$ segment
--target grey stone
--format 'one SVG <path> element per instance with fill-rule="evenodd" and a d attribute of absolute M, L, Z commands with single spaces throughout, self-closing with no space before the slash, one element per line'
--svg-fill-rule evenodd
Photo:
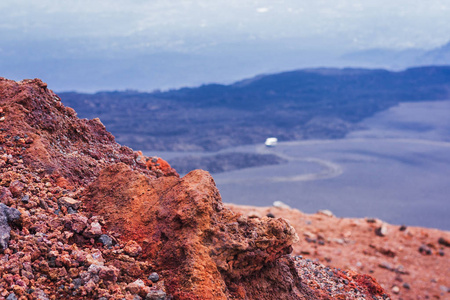
<path fill-rule="evenodd" d="M 4 204 L 0 203 L 0 210 L 3 210 L 7 218 L 8 222 L 13 222 L 17 221 L 20 217 L 21 214 L 17 209 L 9 207 Z"/>
<path fill-rule="evenodd" d="M 105 234 L 102 234 L 98 239 L 98 241 L 102 243 L 103 245 L 108 247 L 112 246 L 113 242 L 112 238 Z"/>
<path fill-rule="evenodd" d="M 44 291 L 40 289 L 36 289 L 33 294 L 32 296 L 34 296 L 34 299 L 41 300 L 49 300 L 48 296 Z"/>
<path fill-rule="evenodd" d="M 159 280 L 159 275 L 155 272 L 151 273 L 148 277 L 148 279 L 152 281 L 154 283 L 158 282 Z"/>
<path fill-rule="evenodd" d="M 8 243 L 10 238 L 10 234 L 11 228 L 8 224 L 17 221 L 20 217 L 21 213 L 16 209 L 15 208 L 11 208 L 2 203 L 0 203 L 0 246 L 4 249 L 8 248 Z"/>
<path fill-rule="evenodd" d="M 18 299 L 16 295 L 13 293 L 11 293 L 11 295 L 10 293 L 6 299 L 7 300 L 17 300 Z"/>
<path fill-rule="evenodd" d="M 146 300 L 165 300 L 166 298 L 166 293 L 164 291 L 160 290 L 153 290 L 149 292 L 146 297 Z"/>
<path fill-rule="evenodd" d="M 77 212 L 77 210 L 71 207 L 68 207 L 67 212 L 69 214 L 76 214 Z"/>
<path fill-rule="evenodd" d="M 74 288 L 77 289 L 82 285 L 82 279 L 80 278 L 75 278 L 72 283 L 74 284 Z"/>
<path fill-rule="evenodd" d="M 29 203 L 30 198 L 29 195 L 24 195 L 21 200 L 23 203 Z"/>

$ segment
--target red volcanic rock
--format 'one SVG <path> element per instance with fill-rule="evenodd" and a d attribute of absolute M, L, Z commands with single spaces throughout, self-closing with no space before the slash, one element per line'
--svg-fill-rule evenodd
<path fill-rule="evenodd" d="M 179 176 L 179 175 L 176 170 L 171 167 L 170 164 L 161 158 L 156 157 L 150 158 L 144 156 L 141 151 L 137 151 L 136 154 L 136 161 L 140 162 L 141 163 L 145 163 L 145 164 L 149 170 L 152 170 L 160 174 L 162 173 L 165 176 Z"/>
<path fill-rule="evenodd" d="M 0 252 L 0 299 L 97 299 L 103 297 L 107 299 L 165 298 L 170 299 L 333 299 L 356 299 L 361 298 L 384 299 L 389 298 L 372 277 L 341 271 L 329 272 L 324 266 L 290 255 L 298 236 L 292 226 L 282 218 L 248 218 L 224 207 L 212 177 L 206 171 L 196 170 L 182 178 L 161 158 L 148 158 L 116 143 L 99 120 L 78 119 L 73 109 L 64 106 L 57 95 L 48 89 L 46 84 L 37 79 L 16 82 L 0 78 L 0 201 L 4 211 L 12 212 L 21 218 L 11 218 L 5 213 L 2 219 L 6 239 Z M 159 278 L 153 282 L 148 276 L 156 272 Z"/>
<path fill-rule="evenodd" d="M 169 292 L 181 299 L 226 299 L 239 291 L 247 291 L 252 289 L 252 278 L 264 267 L 276 264 L 278 259 L 292 250 L 291 244 L 298 238 L 291 226 L 282 219 L 247 219 L 223 208 L 219 194 L 212 178 L 207 172 L 199 170 L 191 172 L 183 178 L 171 177 L 152 178 L 133 170 L 124 164 L 115 164 L 103 170 L 97 180 L 90 185 L 84 201 L 88 210 L 102 214 L 109 229 L 121 234 L 121 239 L 139 241 L 143 246 L 143 256 L 156 263 L 159 270 L 163 271 Z M 294 292 L 290 297 L 287 293 L 285 299 L 296 299 Z M 244 284 L 239 281 L 244 277 L 249 281 Z"/>
<path fill-rule="evenodd" d="M 167 291 L 177 299 L 274 299 L 274 294 L 279 299 L 328 299 L 328 294 L 310 287 L 301 280 L 293 260 L 288 254 L 292 251 L 292 245 L 298 238 L 293 229 L 284 219 L 264 218 L 246 218 L 223 207 L 220 196 L 212 178 L 207 172 L 199 170 L 193 171 L 183 178 L 173 177 L 152 178 L 133 170 L 125 164 L 116 164 L 104 169 L 99 176 L 88 188 L 84 200 L 87 209 L 105 217 L 106 227 L 120 235 L 120 239 L 133 241 L 127 244 L 138 242 L 143 246 L 142 256 L 156 264 L 156 268 L 164 275 Z M 387 296 L 384 291 L 370 276 L 364 277 L 345 277 L 352 284 L 346 289 L 339 289 L 340 293 L 350 299 L 354 289 L 358 288 L 360 295 L 372 295 L 376 300 Z"/>
<path fill-rule="evenodd" d="M 302 241 L 293 245 L 293 255 L 302 255 L 303 259 L 295 262 L 301 278 L 310 286 L 319 286 L 323 291 L 329 288 L 324 285 L 326 276 L 332 272 L 346 280 L 345 282 L 340 281 L 339 285 L 350 287 L 352 281 L 370 291 L 379 293 L 382 289 L 392 293 L 392 299 L 446 299 L 447 292 L 443 287 L 450 287 L 450 268 L 442 267 L 448 265 L 448 257 L 449 253 L 444 241 L 450 241 L 450 232 L 430 228 L 410 227 L 387 224 L 379 220 L 369 218 L 365 219 L 354 219 L 325 216 L 319 213 L 313 214 L 307 214 L 295 209 L 272 207 L 263 207 L 241 206 L 226 204 L 228 208 L 248 216 L 257 213 L 261 215 L 269 214 L 287 219 L 294 228 Z M 321 271 L 322 279 L 310 278 L 310 268 Z M 380 236 L 376 234 L 376 229 L 383 225 L 387 227 L 388 235 Z M 419 251 L 423 245 L 433 250 L 430 256 Z M 346 278 L 341 275 L 343 271 L 335 272 L 334 268 L 352 270 L 345 273 Z M 373 278 L 355 273 L 370 273 Z M 327 265 L 329 269 L 325 270 L 321 264 Z M 333 295 L 337 298 L 338 292 Z"/>
<path fill-rule="evenodd" d="M 11 149 L 11 160 L 22 160 L 25 167 L 35 171 L 41 176 L 51 175 L 50 179 L 59 186 L 67 188 L 74 184 L 86 183 L 95 178 L 102 167 L 112 162 L 124 162 L 135 168 L 143 171 L 147 169 L 145 165 L 136 163 L 135 155 L 131 149 L 117 144 L 113 136 L 107 131 L 99 119 L 88 120 L 84 119 L 78 119 L 74 110 L 62 104 L 59 97 L 46 87 L 48 86 L 39 79 L 16 82 L 0 78 L 0 105 L 3 111 L 0 115 L 4 120 L 0 125 L 5 134 L 1 136 L 0 142 Z M 18 185 L 12 192 L 21 193 L 21 189 Z"/>

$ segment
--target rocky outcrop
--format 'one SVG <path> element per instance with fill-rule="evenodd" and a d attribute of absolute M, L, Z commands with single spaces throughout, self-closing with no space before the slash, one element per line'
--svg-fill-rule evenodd
<path fill-rule="evenodd" d="M 97 180 L 90 185 L 85 201 L 87 209 L 104 216 L 108 228 L 119 233 L 122 239 L 138 241 L 143 247 L 142 256 L 154 262 L 166 277 L 167 288 L 175 296 L 182 299 L 226 299 L 231 296 L 246 298 L 246 293 L 253 285 L 251 278 L 265 266 L 272 266 L 284 255 L 292 251 L 291 245 L 298 239 L 292 227 L 284 219 L 248 219 L 223 207 L 219 193 L 212 178 L 207 172 L 199 170 L 192 171 L 183 178 L 172 177 L 150 178 L 133 170 L 124 164 L 115 164 L 103 170 Z M 297 299 L 294 294 L 290 297 L 287 293 L 283 299 Z"/>
<path fill-rule="evenodd" d="M 38 79 L 16 82 L 0 78 L 1 129 L 5 134 L 0 138 L 0 143 L 12 148 L 14 156 L 19 157 L 24 165 L 42 176 L 49 175 L 61 187 L 70 189 L 74 185 L 83 185 L 95 178 L 105 165 L 115 162 L 123 162 L 150 175 L 161 176 L 162 172 L 156 168 L 149 170 L 145 162 L 136 160 L 139 154 L 133 152 L 130 148 L 117 144 L 114 138 L 105 128 L 99 119 L 90 120 L 77 118 L 74 110 L 63 105 L 60 98 L 49 89 L 45 83 Z"/>
<path fill-rule="evenodd" d="M 28 299 L 93 298 L 118 299 L 329 299 L 333 295 L 307 279 L 314 278 L 323 283 L 317 272 L 299 273 L 300 268 L 313 268 L 308 265 L 300 266 L 301 259 L 290 255 L 297 236 L 293 228 L 282 218 L 248 218 L 224 207 L 213 179 L 207 172 L 199 170 L 193 171 L 182 178 L 161 158 L 149 158 L 117 144 L 99 120 L 79 120 L 72 109 L 64 107 L 59 98 L 38 79 L 19 82 L 0 79 L 0 194 L 5 220 L 1 225 L 9 226 L 10 236 L 5 238 L 0 256 L 0 297 Z M 371 277 L 360 277 L 337 273 L 335 278 L 328 283 L 338 288 L 339 279 L 349 282 L 348 289 L 340 287 L 340 293 L 348 299 L 369 296 L 374 300 L 388 297 Z M 20 218 L 10 218 L 10 211 L 16 216 L 20 211 Z"/>
<path fill-rule="evenodd" d="M 309 214 L 284 206 L 260 207 L 224 204 L 235 212 L 250 216 L 264 216 L 281 217 L 287 219 L 297 232 L 301 241 L 293 245 L 293 254 L 300 275 L 309 286 L 319 285 L 324 292 L 330 290 L 336 299 L 341 292 L 335 287 L 339 286 L 350 287 L 352 279 L 360 284 L 368 284 L 368 288 L 376 290 L 376 287 L 370 287 L 374 281 L 365 275 L 355 273 L 369 273 L 386 290 L 392 293 L 392 299 L 447 299 L 450 292 L 450 268 L 442 268 L 448 264 L 450 252 L 450 232 L 437 229 L 388 224 L 376 218 L 355 219 L 335 217 L 331 211 L 319 211 L 315 214 Z M 312 272 L 319 272 L 321 279 L 308 276 Z M 339 276 L 337 286 L 329 283 L 335 281 L 335 276 Z M 379 235 L 380 228 L 384 228 L 384 235 Z M 298 260 L 299 255 L 304 258 Z M 317 262 L 327 265 L 326 267 Z"/>

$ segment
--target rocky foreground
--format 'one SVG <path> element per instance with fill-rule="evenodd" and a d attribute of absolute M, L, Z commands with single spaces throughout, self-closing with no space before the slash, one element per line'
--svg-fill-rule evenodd
<path fill-rule="evenodd" d="M 298 210 L 281 205 L 270 207 L 256 207 L 227 204 L 226 207 L 250 217 L 256 217 L 267 216 L 286 219 L 295 229 L 299 236 L 301 242 L 293 244 L 293 255 L 300 255 L 314 263 L 321 263 L 330 267 L 337 267 L 363 273 L 368 273 L 375 277 L 382 287 L 392 295 L 392 299 L 450 299 L 450 232 L 433 229 L 386 224 L 382 220 L 370 218 L 360 219 L 337 218 L 329 211 L 320 211 L 315 214 L 306 214 Z"/>
<path fill-rule="evenodd" d="M 352 258 L 351 249 L 367 248 L 368 254 L 360 262 L 364 272 L 372 270 L 372 257 L 381 253 L 391 265 L 384 266 L 392 272 L 413 272 L 413 268 L 405 264 L 402 269 L 388 257 L 401 259 L 401 249 L 385 247 L 382 239 L 373 238 L 370 245 L 353 243 L 353 237 L 373 230 L 365 224 L 350 226 L 351 232 L 341 232 L 342 243 L 333 240 L 337 226 L 322 232 L 320 227 L 293 227 L 285 219 L 263 213 L 259 216 L 239 213 L 224 206 L 212 177 L 206 171 L 193 171 L 182 178 L 162 159 L 145 157 L 140 153 L 119 145 L 98 119 L 78 119 L 74 110 L 63 105 L 58 97 L 41 80 L 12 81 L 0 78 L 0 299 L 292 299 L 390 299 L 390 286 L 385 284 L 385 289 L 371 276 L 352 271 L 353 263 L 339 263 L 342 256 Z M 441 270 L 434 270 L 437 284 L 447 285 L 448 266 L 442 258 L 434 240 L 423 247 L 425 262 L 432 264 L 431 257 L 441 264 Z M 338 269 L 327 267 L 306 257 L 307 253 L 325 257 L 323 262 L 346 268 Z M 422 297 L 416 280 L 408 279 L 412 297 Z M 442 233 L 442 246 L 448 241 L 448 233 Z M 412 234 L 409 240 L 413 244 L 418 234 L 410 230 Z M 337 252 L 340 245 L 348 245 L 347 251 Z M 428 265 L 417 265 L 426 273 Z M 432 297 L 447 297 L 433 292 Z"/>

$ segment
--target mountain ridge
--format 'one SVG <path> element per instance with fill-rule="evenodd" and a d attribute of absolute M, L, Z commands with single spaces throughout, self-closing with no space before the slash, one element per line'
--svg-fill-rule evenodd
<path fill-rule="evenodd" d="M 144 150 L 196 151 L 214 151 L 232 146 L 258 143 L 262 143 L 268 136 L 276 136 L 282 141 L 317 138 L 340 138 L 358 127 L 357 123 L 363 119 L 403 101 L 420 101 L 441 100 L 450 99 L 450 67 L 431 67 L 414 68 L 396 72 L 380 69 L 349 68 L 345 69 L 325 68 L 299 70 L 259 76 L 229 85 L 213 84 L 205 85 L 195 88 L 185 88 L 163 92 L 145 93 L 131 91 L 119 92 L 101 92 L 93 94 L 60 93 L 63 102 L 76 109 L 81 117 L 93 118 L 98 116 L 120 143 Z M 175 121 L 169 124 L 163 121 L 168 119 Z"/>
<path fill-rule="evenodd" d="M 382 67 L 397 70 L 414 67 L 431 65 L 438 66 L 450 65 L 450 40 L 449 42 L 441 46 L 426 50 L 425 49 L 409 48 L 401 50 L 396 50 L 380 48 L 367 49 L 348 53 L 341 56 L 340 60 L 344 63 L 369 67 Z"/>

